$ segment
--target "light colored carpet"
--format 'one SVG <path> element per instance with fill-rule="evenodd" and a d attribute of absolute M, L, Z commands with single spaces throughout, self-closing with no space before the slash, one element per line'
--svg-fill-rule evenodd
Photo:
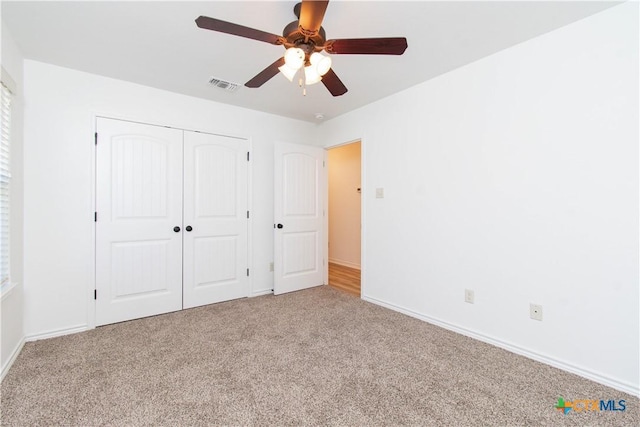
<path fill-rule="evenodd" d="M 1 385 L 1 423 L 6 426 L 63 425 L 83 426 L 284 425 L 347 425 L 351 426 L 394 425 L 640 425 L 638 398 L 369 303 L 325 286 L 281 296 L 268 296 L 239 300 L 103 327 L 81 333 L 27 344 Z M 563 413 L 553 408 L 559 396 L 570 399 L 626 399 L 626 412 Z"/>

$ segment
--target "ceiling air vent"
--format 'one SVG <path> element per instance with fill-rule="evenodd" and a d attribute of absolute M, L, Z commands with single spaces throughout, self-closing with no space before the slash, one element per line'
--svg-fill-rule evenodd
<path fill-rule="evenodd" d="M 230 92 L 234 92 L 238 89 L 239 85 L 239 84 L 226 81 L 215 77 L 211 77 L 208 82 L 213 86 L 224 90 Z"/>

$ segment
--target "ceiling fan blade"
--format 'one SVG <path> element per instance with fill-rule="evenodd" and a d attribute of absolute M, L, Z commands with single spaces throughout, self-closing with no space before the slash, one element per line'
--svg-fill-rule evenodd
<path fill-rule="evenodd" d="M 374 38 L 352 39 L 346 39 L 328 40 L 323 48 L 330 54 L 365 54 L 388 55 L 402 55 L 408 46 L 406 38 L 401 37 L 395 38 Z"/>
<path fill-rule="evenodd" d="M 299 25 L 306 31 L 312 33 L 308 35 L 315 35 L 320 29 L 325 13 L 329 1 L 302 0 L 299 21 Z"/>
<path fill-rule="evenodd" d="M 323 76 L 321 81 L 324 85 L 334 97 L 339 96 L 345 94 L 348 90 L 341 80 L 339 78 L 332 69 L 328 69 L 330 70 Z"/>
<path fill-rule="evenodd" d="M 261 86 L 273 77 L 279 72 L 278 68 L 285 64 L 284 58 L 280 58 L 267 67 L 250 80 L 244 84 L 245 86 L 251 88 L 256 88 Z"/>
<path fill-rule="evenodd" d="M 284 38 L 280 36 L 251 28 L 217 19 L 204 16 L 200 16 L 195 21 L 198 27 L 201 28 L 224 33 L 261 41 L 276 45 L 280 45 L 284 42 Z"/>

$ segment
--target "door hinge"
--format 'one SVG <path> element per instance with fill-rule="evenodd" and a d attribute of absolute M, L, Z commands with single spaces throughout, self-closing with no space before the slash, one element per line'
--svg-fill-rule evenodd
<path fill-rule="evenodd" d="M 247 276 L 249 276 L 249 268 L 247 268 L 246 273 Z"/>
<path fill-rule="evenodd" d="M 94 222 L 97 222 L 97 212 L 94 212 Z"/>
<path fill-rule="evenodd" d="M 98 134 L 99 133 L 95 132 L 94 137 L 94 144 L 97 145 L 98 138 Z"/>
<path fill-rule="evenodd" d="M 247 152 L 247 161 L 250 161 L 250 152 Z"/>
<path fill-rule="evenodd" d="M 97 300 L 97 289 L 94 289 L 94 300 Z"/>
<path fill-rule="evenodd" d="M 248 210 L 247 212 L 247 216 L 246 216 L 248 220 L 250 218 L 250 214 Z"/>

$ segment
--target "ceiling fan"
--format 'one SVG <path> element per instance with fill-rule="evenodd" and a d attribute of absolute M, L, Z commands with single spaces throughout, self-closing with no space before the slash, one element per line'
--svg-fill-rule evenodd
<path fill-rule="evenodd" d="M 329 1 L 304 0 L 294 6 L 294 13 L 298 19 L 290 23 L 285 27 L 281 36 L 213 18 L 201 16 L 196 19 L 197 26 L 201 28 L 261 41 L 275 45 L 282 45 L 287 49 L 284 56 L 278 59 L 247 82 L 245 86 L 252 88 L 260 87 L 280 71 L 292 82 L 295 75 L 300 74 L 300 86 L 304 86 L 321 81 L 333 96 L 340 96 L 347 92 L 347 88 L 331 68 L 331 58 L 320 54 L 323 50 L 330 54 L 362 54 L 385 55 L 402 55 L 407 47 L 407 41 L 405 37 L 383 38 L 335 39 L 326 40 L 325 29 L 321 26 Z M 302 92 L 306 94 L 306 88 Z"/>

